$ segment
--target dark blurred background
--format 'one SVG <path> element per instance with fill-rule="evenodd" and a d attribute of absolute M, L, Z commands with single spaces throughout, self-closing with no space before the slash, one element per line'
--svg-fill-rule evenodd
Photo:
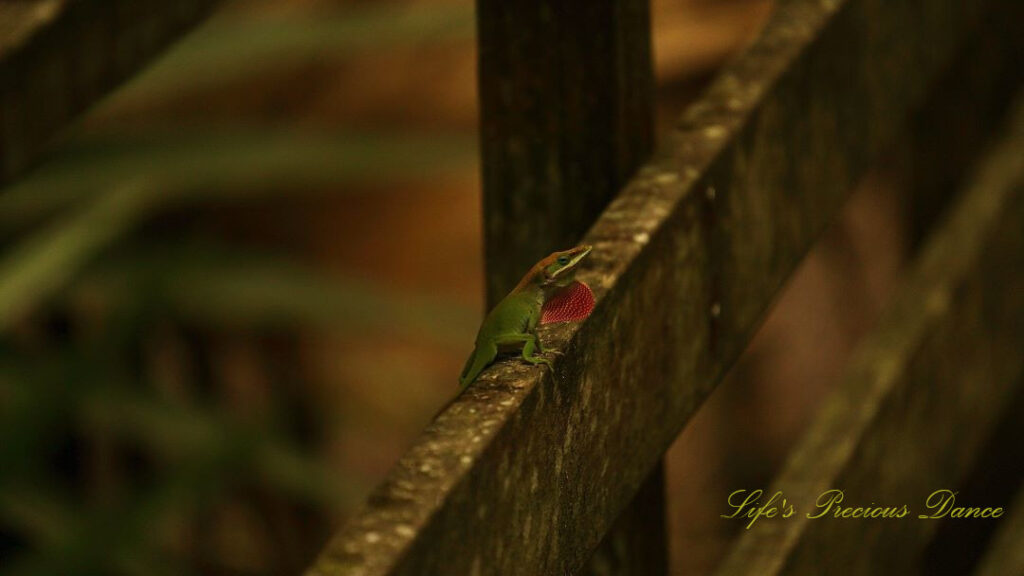
<path fill-rule="evenodd" d="M 238 0 L 230 3 L 61 135 L 38 166 L 0 192 L 0 566 L 9 574 L 185 574 L 246 575 L 299 573 L 451 395 L 483 310 L 473 6 L 471 1 Z M 795 277 L 742 361 L 667 455 L 673 573 L 704 574 L 719 560 L 739 524 L 719 519 L 729 491 L 764 486 L 839 373 L 854 341 L 868 328 L 903 262 L 903 235 L 891 176 L 883 169 L 871 175 Z M 755 37 L 772 4 L 764 0 L 654 0 L 653 7 L 660 132 L 664 133 L 723 63 Z"/>

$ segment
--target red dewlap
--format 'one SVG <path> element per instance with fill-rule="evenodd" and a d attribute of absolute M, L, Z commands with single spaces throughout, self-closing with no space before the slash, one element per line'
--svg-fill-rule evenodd
<path fill-rule="evenodd" d="M 541 324 L 575 321 L 584 320 L 592 311 L 595 303 L 592 291 L 585 283 L 575 281 L 547 300 L 542 309 Z"/>

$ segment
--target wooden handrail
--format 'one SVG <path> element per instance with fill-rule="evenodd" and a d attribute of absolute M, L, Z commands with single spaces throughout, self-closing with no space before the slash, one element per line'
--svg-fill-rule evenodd
<path fill-rule="evenodd" d="M 535 262 L 554 251 L 575 245 L 651 153 L 654 146 L 655 103 L 650 0 L 619 0 L 588 3 L 586 18 L 581 18 L 577 6 L 548 0 L 477 0 L 479 64 L 480 138 L 483 196 L 484 246 L 488 308 L 504 297 Z M 665 472 L 659 465 L 620 516 L 590 562 L 591 571 L 602 576 L 613 576 L 610 566 L 628 567 L 631 576 L 665 576 L 668 562 L 665 511 Z"/>
<path fill-rule="evenodd" d="M 596 246 L 590 267 L 579 274 L 596 290 L 596 312 L 580 326 L 558 326 L 542 332 L 544 341 L 564 351 L 553 373 L 511 362 L 497 364 L 431 425 L 310 568 L 309 575 L 564 574 L 578 570 L 669 445 L 743 349 L 780 287 L 836 212 L 854 182 L 902 129 L 902 121 L 922 102 L 930 86 L 986 12 L 999 2 L 930 3 L 908 0 L 795 0 L 780 4 L 758 41 L 720 76 L 650 161 L 603 213 L 584 240 Z"/>
<path fill-rule="evenodd" d="M 1024 548 L 1020 545 L 1024 538 L 1024 487 L 1016 495 L 1007 509 L 1007 517 L 992 540 L 991 545 L 982 559 L 976 572 L 976 576 L 998 576 L 1008 574 L 1019 574 L 1024 571 Z"/>
<path fill-rule="evenodd" d="M 793 453 L 775 485 L 760 499 L 764 503 L 780 492 L 775 519 L 757 519 L 742 536 L 718 573 L 723 576 L 790 574 L 820 574 L 840 565 L 846 574 L 902 573 L 911 573 L 925 543 L 938 525 L 937 519 L 919 519 L 919 515 L 941 515 L 939 494 L 929 507 L 928 498 L 935 490 L 955 490 L 971 468 L 975 457 L 1022 382 L 1024 338 L 1024 138 L 1024 98 L 1009 134 L 991 154 L 947 220 L 932 236 L 875 330 L 867 337 L 842 382 Z M 835 517 L 840 509 L 891 509 L 895 517 Z M 825 564 L 820 553 L 826 546 L 829 552 Z M 958 506 L 981 505 L 960 500 Z M 735 496 L 740 503 L 748 494 Z"/>
<path fill-rule="evenodd" d="M 209 12 L 216 0 L 19 0 L 0 3 L 0 185 L 28 166 L 54 134 L 78 114 L 118 85 Z"/>

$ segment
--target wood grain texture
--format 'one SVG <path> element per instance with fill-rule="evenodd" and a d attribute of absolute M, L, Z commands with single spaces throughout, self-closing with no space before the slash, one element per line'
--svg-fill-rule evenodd
<path fill-rule="evenodd" d="M 512 3 L 499 0 L 478 0 L 479 90 L 484 201 L 485 253 L 488 301 L 493 303 L 505 295 L 534 263 L 551 252 L 573 246 L 649 154 L 653 146 L 653 80 L 649 3 L 642 0 L 599 0 L 588 3 L 585 11 L 570 3 L 539 0 Z"/>
<path fill-rule="evenodd" d="M 904 284 L 854 358 L 840 386 L 826 404 L 767 495 L 780 491 L 796 511 L 790 518 L 761 520 L 742 535 L 719 572 L 720 576 L 841 573 L 848 574 L 915 573 L 919 555 L 938 525 L 936 521 L 917 518 L 930 513 L 925 501 L 937 489 L 956 490 L 1022 381 L 1024 338 L 1024 153 L 1024 108 L 1018 109 L 1010 133 L 987 158 L 946 221 L 932 234 Z M 845 490 L 843 506 L 907 507 L 907 515 L 900 518 L 807 518 L 821 511 L 820 495 L 831 489 Z"/>
<path fill-rule="evenodd" d="M 640 576 L 669 574 L 668 539 L 666 512 L 666 473 L 664 459 L 656 465 L 627 506 L 618 516 L 585 567 L 577 575 L 582 576 Z"/>
<path fill-rule="evenodd" d="M 594 288 L 597 303 L 593 315 L 580 325 L 556 326 L 541 332 L 545 343 L 563 350 L 553 372 L 511 361 L 495 364 L 426 430 L 359 511 L 334 538 L 308 573 L 315 574 L 571 574 L 580 569 L 670 444 L 744 348 L 783 283 L 839 209 L 849 189 L 876 156 L 902 131 L 902 123 L 924 99 L 930 86 L 994 2 L 934 3 L 921 0 L 795 0 L 781 3 L 759 39 L 719 77 L 662 146 L 602 214 L 583 240 L 596 247 L 580 277 Z"/>
<path fill-rule="evenodd" d="M 27 167 L 54 134 L 90 105 L 114 88 L 207 13 L 216 2 L 211 0 L 6 0 L 0 3 L 0 185 Z"/>
<path fill-rule="evenodd" d="M 654 101 L 649 0 L 598 0 L 581 12 L 569 4 L 546 0 L 512 3 L 501 0 L 478 0 L 479 72 L 484 203 L 486 284 L 488 307 L 494 306 L 517 282 L 530 265 L 549 253 L 574 246 L 618 191 L 649 156 L 653 148 Z M 623 574 L 655 576 L 667 574 L 664 471 L 660 465 L 620 516 L 592 559 L 588 573 L 604 576 Z"/>

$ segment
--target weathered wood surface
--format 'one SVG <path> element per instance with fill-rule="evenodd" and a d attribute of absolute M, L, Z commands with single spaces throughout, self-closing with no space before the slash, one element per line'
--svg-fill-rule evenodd
<path fill-rule="evenodd" d="M 329 544 L 308 574 L 564 574 L 577 572 L 665 450 L 745 346 L 776 292 L 838 209 L 853 182 L 900 129 L 901 121 L 922 101 L 928 87 L 993 2 L 937 3 L 907 0 L 792 1 L 781 3 L 756 44 L 723 73 L 656 154 L 601 216 L 584 240 L 596 246 L 589 266 L 579 276 L 596 290 L 597 308 L 585 323 L 546 329 L 544 342 L 564 350 L 554 373 L 509 360 L 490 369 L 423 434 L 366 504 Z"/>
<path fill-rule="evenodd" d="M 1008 512 L 1015 505 L 1013 501 L 1024 479 L 1024 418 L 1024 372 L 1015 386 L 1014 397 L 1003 408 L 1000 420 L 989 434 L 988 442 L 974 455 L 970 472 L 957 487 L 957 502 L 983 507 L 1002 507 Z M 930 576 L 960 576 L 972 573 L 978 566 L 1005 519 L 1005 515 L 996 520 L 965 521 L 961 520 L 940 522 L 919 558 L 918 573 Z"/>
<path fill-rule="evenodd" d="M 573 246 L 653 151 L 654 93 L 649 0 L 598 0 L 581 13 L 569 4 L 547 0 L 513 3 L 502 0 L 477 0 L 484 207 L 484 234 L 487 305 L 492 308 L 518 281 L 533 263 L 551 252 Z M 590 574 L 608 576 L 624 573 L 655 576 L 667 574 L 667 538 L 665 532 L 664 470 L 659 466 L 614 525 L 592 560 Z"/>
<path fill-rule="evenodd" d="M 1007 509 L 1006 513 L 989 547 L 975 572 L 975 576 L 1002 576 L 1014 574 L 1024 574 L 1024 487 L 1023 485 Z"/>
<path fill-rule="evenodd" d="M 5 0 L 0 3 L 0 185 L 27 166 L 56 131 L 126 78 L 208 12 L 216 2 L 212 0 Z"/>
<path fill-rule="evenodd" d="M 1024 55 L 1024 36 L 1015 31 L 1024 20 L 1024 2 L 1001 0 L 1000 10 L 993 10 L 959 53 L 954 63 L 934 85 L 923 109 L 910 120 L 907 137 L 901 139 L 901 146 L 906 154 L 904 161 L 905 210 L 908 245 L 912 252 L 916 250 L 927 235 L 935 221 L 958 191 L 963 189 L 970 167 L 1001 124 L 1017 88 L 1024 82 L 1024 68 L 1020 64 Z"/>
<path fill-rule="evenodd" d="M 845 574 L 914 573 L 921 552 L 938 523 L 917 515 L 934 513 L 925 503 L 935 489 L 956 490 L 1022 380 L 1024 333 L 1024 100 L 1008 137 L 991 153 L 950 216 L 929 239 L 904 284 L 854 358 L 843 382 L 826 404 L 763 502 L 779 490 L 795 512 L 788 518 L 761 519 L 743 534 L 718 573 L 722 576 L 825 573 L 840 570 Z M 807 518 L 821 512 L 821 495 L 831 489 L 845 490 L 843 507 L 908 507 L 905 518 L 879 518 Z"/>
<path fill-rule="evenodd" d="M 574 245 L 650 153 L 654 142 L 653 73 L 651 50 L 649 2 L 642 0 L 595 0 L 583 10 L 571 3 L 548 0 L 525 1 L 477 0 L 480 111 L 484 204 L 485 248 L 488 302 L 496 302 L 514 286 L 531 265 L 554 250 Z"/>
<path fill-rule="evenodd" d="M 615 520 L 584 569 L 576 574 L 588 576 L 641 576 L 669 574 L 668 539 L 666 500 L 666 473 L 664 461 L 660 461 L 641 484 L 636 494 Z"/>

